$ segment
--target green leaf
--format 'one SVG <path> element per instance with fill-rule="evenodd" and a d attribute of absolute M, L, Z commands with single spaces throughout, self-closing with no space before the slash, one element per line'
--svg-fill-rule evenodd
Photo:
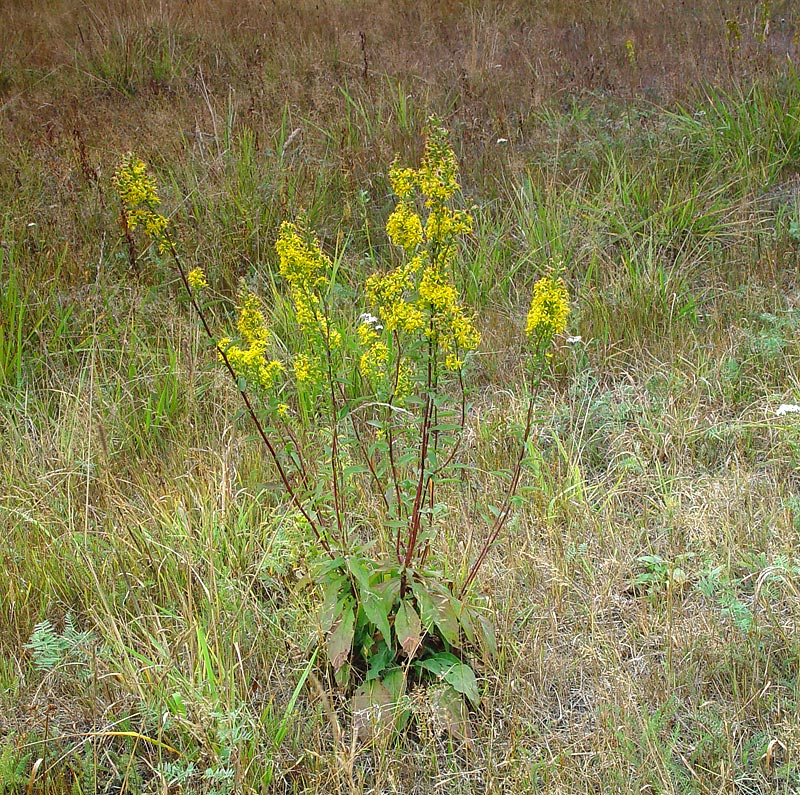
<path fill-rule="evenodd" d="M 342 477 L 346 479 L 350 478 L 355 475 L 368 473 L 371 470 L 365 465 L 351 465 L 343 468 L 342 473 Z"/>
<path fill-rule="evenodd" d="M 459 603 L 459 607 L 458 618 L 460 626 L 469 643 L 474 645 L 476 638 L 474 625 L 472 619 L 472 615 L 469 606 L 463 603 Z"/>
<path fill-rule="evenodd" d="M 436 607 L 430 595 L 424 585 L 417 581 L 412 579 L 411 584 L 412 590 L 416 599 L 422 624 L 426 631 L 430 629 L 434 624 L 434 615 L 436 611 Z"/>
<path fill-rule="evenodd" d="M 318 613 L 322 631 L 326 633 L 330 631 L 337 618 L 341 615 L 346 597 L 350 595 L 350 584 L 348 580 L 344 578 L 336 578 L 338 579 L 326 581 L 324 589 L 324 601 Z"/>
<path fill-rule="evenodd" d="M 391 631 L 388 616 L 388 611 L 384 602 L 378 594 L 371 590 L 367 589 L 361 589 L 360 594 L 363 608 L 366 615 L 370 622 L 379 629 L 387 645 L 391 647 Z"/>
<path fill-rule="evenodd" d="M 451 646 L 459 646 L 459 623 L 457 614 L 453 605 L 454 599 L 449 594 L 440 592 L 436 590 L 429 594 L 435 606 L 434 621 L 442 636 Z"/>
<path fill-rule="evenodd" d="M 329 660 L 336 673 L 347 660 L 351 650 L 354 634 L 355 614 L 352 605 L 347 607 L 343 614 L 337 621 L 327 639 L 327 651 Z"/>
<path fill-rule="evenodd" d="M 366 676 L 366 681 L 370 681 L 379 678 L 389 664 L 393 659 L 393 655 L 392 651 L 384 642 L 378 643 L 378 650 L 369 658 L 369 670 Z"/>
<path fill-rule="evenodd" d="M 416 656 L 422 641 L 422 626 L 421 621 L 410 600 L 401 600 L 395 618 L 395 632 L 399 643 L 410 660 Z"/>
<path fill-rule="evenodd" d="M 423 660 L 414 663 L 415 666 L 429 671 L 435 675 L 443 678 L 444 673 L 450 668 L 455 665 L 461 664 L 461 661 L 455 656 L 448 652 L 439 652 Z"/>
<path fill-rule="evenodd" d="M 451 685 L 456 691 L 463 694 L 477 707 L 479 701 L 479 695 L 477 681 L 471 668 L 452 654 L 445 652 L 440 652 L 418 663 L 418 667 L 428 670 Z"/>
<path fill-rule="evenodd" d="M 477 615 L 482 631 L 482 636 L 484 644 L 489 655 L 493 657 L 497 655 L 497 645 L 494 625 L 489 617 L 481 614 Z"/>
<path fill-rule="evenodd" d="M 471 667 L 460 662 L 459 664 L 452 667 L 444 674 L 444 679 L 458 692 L 466 696 L 476 708 L 479 703 L 479 694 L 477 681 L 474 673 Z"/>
<path fill-rule="evenodd" d="M 363 560 L 353 555 L 347 557 L 347 564 L 348 568 L 358 583 L 360 588 L 363 590 L 369 589 L 370 585 L 370 577 L 369 572 L 364 564 Z"/>

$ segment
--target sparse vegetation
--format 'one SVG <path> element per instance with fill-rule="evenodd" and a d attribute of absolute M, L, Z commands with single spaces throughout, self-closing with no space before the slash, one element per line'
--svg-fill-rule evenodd
<path fill-rule="evenodd" d="M 123 3 L 113 0 L 84 5 L 4 3 L 0 21 L 0 793 L 454 792 L 791 793 L 800 790 L 800 500 L 797 474 L 800 463 L 800 134 L 799 19 L 792 3 L 494 3 Z M 149 219 L 122 214 L 111 175 L 131 149 L 151 165 L 170 227 L 180 230 L 179 254 L 217 340 L 232 329 L 251 294 L 269 322 L 271 359 L 289 365 L 301 342 L 293 296 L 274 243 L 302 217 L 336 272 L 325 288 L 349 325 L 377 310 L 360 289 L 370 274 L 402 268 L 409 216 L 398 213 L 389 164 L 420 164 L 431 113 L 447 127 L 461 170 L 459 207 L 472 218 L 452 264 L 455 283 L 481 331 L 460 431 L 458 378 L 443 379 L 443 400 L 456 407 L 440 433 L 460 436 L 453 475 L 437 482 L 427 558 L 448 588 L 476 573 L 470 589 L 496 628 L 496 655 L 475 642 L 467 655 L 434 620 L 419 675 L 404 681 L 413 633 L 398 632 L 398 606 L 355 627 L 346 655 L 355 667 L 349 690 L 330 664 L 332 622 L 320 621 L 325 576 L 333 606 L 371 598 L 379 553 L 409 549 L 390 508 L 413 517 L 413 500 L 402 510 L 373 486 L 332 494 L 331 434 L 319 395 L 275 399 L 292 411 L 290 430 L 309 444 L 283 446 L 278 459 L 306 469 L 312 506 L 331 519 L 338 499 L 366 565 L 317 567 L 320 544 L 299 514 L 193 312 L 169 249 L 139 235 Z M 498 543 L 485 547 L 519 456 L 528 407 L 526 325 L 534 283 L 559 262 L 572 299 L 568 332 L 558 337 L 533 403 L 531 442 L 521 463 L 517 495 Z M 371 710 L 387 701 L 402 732 L 376 731 Z M 382 430 L 373 423 L 366 468 L 385 466 Z M 338 484 L 373 476 L 351 467 L 332 474 Z M 349 395 L 366 395 L 356 372 L 341 388 Z"/>

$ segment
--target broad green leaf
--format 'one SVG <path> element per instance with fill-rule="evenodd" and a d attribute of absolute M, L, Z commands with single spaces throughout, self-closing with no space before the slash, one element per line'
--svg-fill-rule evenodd
<path fill-rule="evenodd" d="M 395 618 L 395 632 L 399 643 L 410 660 L 416 656 L 422 641 L 422 624 L 410 600 L 401 600 Z"/>
<path fill-rule="evenodd" d="M 369 572 L 361 559 L 354 555 L 347 558 L 347 564 L 348 568 L 358 583 L 360 588 L 363 590 L 369 589 Z"/>
<path fill-rule="evenodd" d="M 411 715 L 411 710 L 403 708 L 404 703 L 403 698 L 406 687 L 406 676 L 402 668 L 397 667 L 387 671 L 381 680 L 391 696 L 391 705 L 393 714 L 395 717 L 395 727 L 399 732 L 405 727 Z"/>
<path fill-rule="evenodd" d="M 391 637 L 391 631 L 388 616 L 388 611 L 384 602 L 378 594 L 371 590 L 365 589 L 361 589 L 360 594 L 363 608 L 366 615 L 370 622 L 379 629 L 387 645 L 391 646 L 392 642 Z"/>
<path fill-rule="evenodd" d="M 335 569 L 340 569 L 344 568 L 345 560 L 343 557 L 338 557 L 332 560 L 325 559 L 316 566 L 316 573 L 319 578 L 323 578 Z"/>
<path fill-rule="evenodd" d="M 341 617 L 337 621 L 327 639 L 327 651 L 329 660 L 336 673 L 346 662 L 351 650 L 354 634 L 355 613 L 352 606 L 348 606 Z"/>
<path fill-rule="evenodd" d="M 479 703 L 479 694 L 477 680 L 471 667 L 462 663 L 460 663 L 448 669 L 444 674 L 444 679 L 458 692 L 466 696 L 476 708 Z"/>
<path fill-rule="evenodd" d="M 461 661 L 454 655 L 448 652 L 439 652 L 429 657 L 414 664 L 415 666 L 429 671 L 437 676 L 444 678 L 445 672 L 456 665 L 460 665 Z"/>
<path fill-rule="evenodd" d="M 455 656 L 446 652 L 441 652 L 417 663 L 418 667 L 428 670 L 451 685 L 456 691 L 465 695 L 476 707 L 479 701 L 479 695 L 477 683 L 474 673 L 470 667 L 462 662 Z"/>
<path fill-rule="evenodd" d="M 370 681 L 380 678 L 386 668 L 393 659 L 393 655 L 392 651 L 384 642 L 378 643 L 378 650 L 369 658 L 369 670 L 366 676 L 366 681 Z"/>
<path fill-rule="evenodd" d="M 423 627 L 427 631 L 433 626 L 435 619 L 436 606 L 427 590 L 423 584 L 417 581 L 412 579 L 411 586 L 419 609 L 419 613 Z"/>
<path fill-rule="evenodd" d="M 441 632 L 443 637 L 451 646 L 459 646 L 459 623 L 456 611 L 453 605 L 454 599 L 449 594 L 440 592 L 437 589 L 430 594 L 432 600 L 435 606 L 434 621 L 437 627 Z"/>

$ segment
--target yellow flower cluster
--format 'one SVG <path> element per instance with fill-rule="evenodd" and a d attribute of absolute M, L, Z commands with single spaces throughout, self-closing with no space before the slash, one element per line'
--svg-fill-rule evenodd
<path fill-rule="evenodd" d="M 413 291 L 423 263 L 422 256 L 416 256 L 405 264 L 384 275 L 374 274 L 366 280 L 366 293 L 369 302 L 378 309 L 380 318 L 387 332 L 392 332 L 398 329 L 408 333 L 413 333 L 426 327 L 426 318 L 422 310 L 415 302 L 407 300 L 407 296 Z"/>
<path fill-rule="evenodd" d="M 394 244 L 403 248 L 407 251 L 412 251 L 423 241 L 423 230 L 420 217 L 412 208 L 410 204 L 401 200 L 387 221 L 386 230 L 390 239 Z"/>
<path fill-rule="evenodd" d="M 390 183 L 399 200 L 387 223 L 387 233 L 392 242 L 404 249 L 410 258 L 403 264 L 388 273 L 371 275 L 366 282 L 367 299 L 375 309 L 387 333 L 401 331 L 410 334 L 421 334 L 433 341 L 444 354 L 444 366 L 452 371 L 462 369 L 465 354 L 477 348 L 481 338 L 464 307 L 460 304 L 452 276 L 452 264 L 457 254 L 457 238 L 472 231 L 472 219 L 468 212 L 450 209 L 447 202 L 459 188 L 457 162 L 445 129 L 433 118 L 420 169 L 399 167 L 396 160 L 389 173 Z M 362 372 L 377 372 L 376 362 L 388 362 L 388 350 L 375 331 L 370 335 L 362 335 L 362 346 L 366 349 L 362 359 Z M 425 223 L 414 209 L 418 194 L 427 211 Z"/>
<path fill-rule="evenodd" d="M 160 252 L 164 253 L 168 248 L 168 239 L 167 235 L 168 219 L 155 211 L 160 203 L 155 180 L 147 171 L 146 164 L 129 151 L 123 157 L 112 178 L 112 182 L 121 200 L 128 226 L 133 231 L 140 225 L 152 240 L 158 243 Z"/>
<path fill-rule="evenodd" d="M 528 337 L 537 341 L 548 341 L 556 335 L 565 332 L 569 310 L 569 293 L 563 279 L 552 275 L 548 275 L 535 282 L 531 307 L 527 316 L 526 333 Z"/>
<path fill-rule="evenodd" d="M 375 340 L 364 352 L 360 359 L 360 371 L 367 378 L 373 380 L 386 378 L 389 359 L 389 350 L 387 345 L 381 340 Z"/>
<path fill-rule="evenodd" d="M 197 267 L 188 272 L 187 279 L 188 283 L 191 289 L 195 291 L 200 291 L 208 287 L 208 283 L 204 272 L 202 268 Z"/>
<path fill-rule="evenodd" d="M 460 187 L 458 180 L 458 167 L 455 154 L 449 142 L 447 130 L 440 126 L 437 119 L 432 118 L 429 134 L 426 143 L 425 152 L 421 166 L 416 175 L 416 181 L 421 193 L 427 197 L 428 206 L 446 201 L 452 197 Z"/>
<path fill-rule="evenodd" d="M 285 222 L 281 225 L 275 247 L 279 257 L 280 273 L 288 283 L 297 321 L 303 331 L 313 336 L 319 335 L 331 351 L 341 347 L 341 333 L 329 324 L 323 305 L 323 294 L 329 284 L 329 274 L 332 269 L 331 260 L 323 253 L 316 237 L 306 229 L 305 224 L 302 220 L 297 224 Z"/>
<path fill-rule="evenodd" d="M 323 376 L 322 367 L 320 357 L 314 354 L 304 353 L 301 352 L 296 355 L 293 362 L 293 368 L 296 380 L 301 383 L 310 383 L 315 384 L 320 382 Z"/>
<path fill-rule="evenodd" d="M 268 392 L 284 369 L 280 361 L 267 359 L 267 350 L 269 335 L 258 298 L 253 294 L 246 291 L 239 298 L 237 329 L 245 346 L 234 344 L 228 337 L 219 340 L 218 347 L 227 357 L 237 377 L 243 378 L 251 385 Z"/>

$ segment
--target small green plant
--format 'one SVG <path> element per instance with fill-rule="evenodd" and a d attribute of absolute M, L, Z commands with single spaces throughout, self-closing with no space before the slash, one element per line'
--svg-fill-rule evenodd
<path fill-rule="evenodd" d="M 18 746 L 15 734 L 12 733 L 5 737 L 0 748 L 0 795 L 3 795 L 20 792 L 27 781 L 26 769 L 32 757 L 30 753 L 25 754 L 21 752 Z"/>
<path fill-rule="evenodd" d="M 382 725 L 403 726 L 410 714 L 402 705 L 409 679 L 440 681 L 453 719 L 461 721 L 464 698 L 477 707 L 481 693 L 469 659 L 470 651 L 496 652 L 492 621 L 470 587 L 511 514 L 533 421 L 533 399 L 554 337 L 565 330 L 569 306 L 567 287 L 557 271 L 537 281 L 525 329 L 530 346 L 528 408 L 518 457 L 508 477 L 507 492 L 475 555 L 458 576 L 447 573 L 437 542 L 448 522 L 454 521 L 446 500 L 448 486 L 459 476 L 459 453 L 466 426 L 469 360 L 481 340 L 469 308 L 462 303 L 454 278 L 460 238 L 473 229 L 469 212 L 452 207 L 459 188 L 457 162 L 446 131 L 433 119 L 421 165 L 416 169 L 394 164 L 388 176 L 397 201 L 385 227 L 396 253 L 396 266 L 366 279 L 366 305 L 355 329 L 347 325 L 348 308 L 341 299 L 340 259 L 327 257 L 305 219 L 283 223 L 275 246 L 283 282 L 272 299 L 288 313 L 291 333 L 282 341 L 268 328 L 262 299 L 245 288 L 239 293 L 236 334 L 217 339 L 212 332 L 201 297 L 208 281 L 202 268 L 186 270 L 159 206 L 155 183 L 140 160 L 126 155 L 114 179 L 124 209 L 125 229 L 144 228 L 161 253 L 171 256 L 221 363 L 236 384 L 247 411 L 276 468 L 296 520 L 316 540 L 321 556 L 312 573 L 323 599 L 319 614 L 327 656 L 338 683 L 354 696 L 354 712 L 380 712 Z"/>
<path fill-rule="evenodd" d="M 88 676 L 88 666 L 91 660 L 90 646 L 96 641 L 92 632 L 86 631 L 80 632 L 75 628 L 72 617 L 66 614 L 64 632 L 58 633 L 50 621 L 46 619 L 36 625 L 29 641 L 25 647 L 31 651 L 34 668 L 41 672 L 48 672 L 68 663 L 76 666 L 81 675 Z"/>

